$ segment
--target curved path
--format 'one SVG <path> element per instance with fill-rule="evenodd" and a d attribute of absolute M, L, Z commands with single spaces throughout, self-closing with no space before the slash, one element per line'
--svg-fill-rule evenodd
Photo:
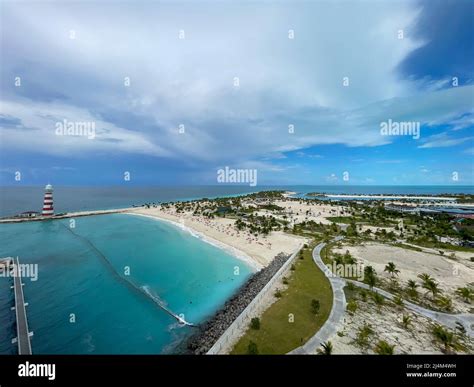
<path fill-rule="evenodd" d="M 313 260 L 317 266 L 321 269 L 330 282 L 333 292 L 333 304 L 329 317 L 317 333 L 303 345 L 288 353 L 291 354 L 314 354 L 320 348 L 321 344 L 325 342 L 336 333 L 343 325 L 346 306 L 346 299 L 343 289 L 349 281 L 357 286 L 370 290 L 370 287 L 364 283 L 352 280 L 347 280 L 336 275 L 324 264 L 320 255 L 321 251 L 326 245 L 326 243 L 320 243 L 314 249 L 312 253 Z M 404 306 L 410 310 L 450 328 L 455 329 L 456 323 L 460 323 L 466 328 L 466 332 L 469 336 L 474 337 L 474 314 L 451 314 L 433 311 L 404 300 Z M 377 292 L 388 299 L 393 300 L 394 295 L 382 289 L 374 287 L 372 290 Z M 334 241 L 342 240 L 343 236 L 337 236 Z"/>
<path fill-rule="evenodd" d="M 333 275 L 329 269 L 323 262 L 320 256 L 321 250 L 325 247 L 326 243 L 319 243 L 314 249 L 312 253 L 313 260 L 317 266 L 321 269 L 329 281 L 333 292 L 333 302 L 331 311 L 329 317 L 317 333 L 312 337 L 303 345 L 288 353 L 291 354 L 314 354 L 320 346 L 336 333 L 343 325 L 346 306 L 346 299 L 343 289 L 346 284 L 345 280 Z M 340 240 L 344 237 L 336 237 L 335 240 Z"/>

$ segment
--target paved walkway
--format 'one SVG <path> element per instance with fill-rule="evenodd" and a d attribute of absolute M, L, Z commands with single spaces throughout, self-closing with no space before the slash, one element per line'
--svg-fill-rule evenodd
<path fill-rule="evenodd" d="M 319 243 L 314 249 L 312 253 L 313 260 L 318 267 L 322 270 L 330 282 L 333 293 L 333 305 L 329 317 L 317 333 L 302 346 L 297 348 L 288 354 L 314 354 L 320 346 L 336 333 L 343 325 L 346 306 L 346 301 L 343 289 L 346 284 L 345 280 L 336 276 L 332 275 L 332 273 L 326 266 L 321 259 L 320 254 L 326 243 Z M 342 237 L 337 237 L 336 240 L 342 239 Z"/>
<path fill-rule="evenodd" d="M 288 353 L 291 354 L 314 354 L 322 346 L 320 345 L 328 340 L 342 328 L 346 307 L 346 301 L 343 289 L 349 281 L 356 286 L 371 290 L 367 284 L 360 282 L 341 278 L 333 274 L 331 270 L 324 264 L 320 255 L 322 249 L 325 247 L 326 243 L 320 243 L 314 249 L 312 253 L 313 260 L 318 267 L 322 270 L 330 282 L 333 292 L 333 304 L 329 317 L 318 332 L 303 345 Z M 427 309 L 407 301 L 404 302 L 405 307 L 410 310 L 450 328 L 455 329 L 457 321 L 466 328 L 466 332 L 469 336 L 474 337 L 474 314 L 448 314 Z M 394 299 L 394 295 L 382 289 L 374 287 L 373 290 L 379 293 L 390 300 Z M 337 236 L 334 241 L 342 240 L 343 236 Z"/>

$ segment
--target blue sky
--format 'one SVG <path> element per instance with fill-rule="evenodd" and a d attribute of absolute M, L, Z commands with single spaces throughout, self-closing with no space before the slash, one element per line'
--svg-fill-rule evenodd
<path fill-rule="evenodd" d="M 447 1 L 259 2 L 127 2 L 109 1 L 93 2 L 1 2 L 1 40 L 0 185 L 24 184 L 99 185 L 216 184 L 216 171 L 221 167 L 257 169 L 259 184 L 367 184 L 371 185 L 426 184 L 474 184 L 473 158 L 474 154 L 474 3 L 468 0 Z M 95 138 L 79 135 L 57 136 L 57 122 L 94 122 Z M 381 135 L 380 124 L 389 121 L 420 124 L 420 136 Z M 131 172 L 130 182 L 123 179 L 124 172 Z M 21 181 L 15 181 L 15 172 L 21 172 Z"/>

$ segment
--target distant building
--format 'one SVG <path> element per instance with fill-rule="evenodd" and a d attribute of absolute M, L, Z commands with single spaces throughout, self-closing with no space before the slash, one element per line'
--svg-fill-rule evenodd
<path fill-rule="evenodd" d="M 455 221 L 460 222 L 461 222 L 465 219 L 474 219 L 474 214 L 452 214 L 458 219 Z"/>
<path fill-rule="evenodd" d="M 27 212 L 23 212 L 18 215 L 17 216 L 17 217 L 24 218 L 33 218 L 39 216 L 39 212 L 33 211 L 25 211 Z"/>
<path fill-rule="evenodd" d="M 408 213 L 414 213 L 418 214 L 420 213 L 420 209 L 416 207 L 412 206 L 402 205 L 386 204 L 385 207 L 386 210 L 397 211 L 397 212 Z"/>

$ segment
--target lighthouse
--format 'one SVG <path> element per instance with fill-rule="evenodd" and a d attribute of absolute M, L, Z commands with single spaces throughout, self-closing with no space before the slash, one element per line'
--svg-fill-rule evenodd
<path fill-rule="evenodd" d="M 45 188 L 44 202 L 43 206 L 42 215 L 45 216 L 50 216 L 54 215 L 53 200 L 53 188 L 51 184 L 47 184 Z"/>

